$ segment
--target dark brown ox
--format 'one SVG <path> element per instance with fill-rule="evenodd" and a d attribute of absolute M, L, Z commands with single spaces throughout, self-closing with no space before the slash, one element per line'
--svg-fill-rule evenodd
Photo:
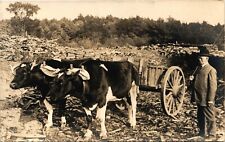
<path fill-rule="evenodd" d="M 24 62 L 15 68 L 13 70 L 14 77 L 9 86 L 13 89 L 17 89 L 27 87 L 37 87 L 37 89 L 41 92 L 42 96 L 41 100 L 40 101 L 44 103 L 48 111 L 48 120 L 45 126 L 47 128 L 51 127 L 53 124 L 52 117 L 53 113 L 53 109 L 52 105 L 48 102 L 46 98 L 51 86 L 50 84 L 53 82 L 55 76 L 57 76 L 61 69 L 67 68 L 73 65 L 74 67 L 79 66 L 83 63 L 89 60 L 91 60 L 89 57 L 88 59 L 74 60 L 58 60 L 50 59 L 42 62 L 38 64 L 30 62 Z M 66 101 L 67 100 L 63 99 L 57 102 L 54 102 L 59 105 L 59 114 L 61 115 L 61 119 L 62 121 L 61 125 L 63 128 L 66 124 L 66 121 L 64 115 Z"/>

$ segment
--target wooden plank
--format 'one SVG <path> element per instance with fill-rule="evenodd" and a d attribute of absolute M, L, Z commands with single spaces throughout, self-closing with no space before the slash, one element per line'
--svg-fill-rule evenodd
<path fill-rule="evenodd" d="M 150 86 L 151 86 L 151 79 L 152 81 L 151 77 L 152 73 L 151 72 L 151 68 L 148 68 L 148 77 L 147 81 L 148 81 L 147 85 Z"/>
<path fill-rule="evenodd" d="M 155 86 L 155 78 L 156 68 L 154 67 L 152 67 L 152 79 L 151 77 L 152 82 L 151 83 L 154 88 Z"/>
<path fill-rule="evenodd" d="M 138 63 L 139 63 L 138 68 L 139 66 L 140 83 L 140 85 L 146 85 L 144 86 L 154 87 L 158 88 L 160 85 L 160 79 L 162 78 L 160 78 L 162 74 L 167 68 L 164 66 L 160 66 L 150 65 L 150 66 L 146 64 L 145 63 L 145 59 L 140 59 Z"/>
<path fill-rule="evenodd" d="M 148 73 L 147 78 L 148 76 L 147 80 L 148 78 L 147 82 L 147 86 L 151 87 L 155 87 L 158 88 L 159 86 L 160 80 L 159 80 L 165 68 L 165 67 L 158 66 L 160 67 L 155 66 L 151 66 L 149 67 L 148 68 Z"/>
<path fill-rule="evenodd" d="M 144 63 L 144 59 L 140 59 L 139 64 L 139 74 L 143 73 L 142 72 L 143 65 Z"/>
<path fill-rule="evenodd" d="M 157 71 L 158 69 L 157 76 L 156 87 L 159 88 L 160 88 L 161 84 L 161 80 L 160 79 L 162 78 L 160 78 L 163 73 L 165 68 L 163 67 L 158 67 Z"/>
<path fill-rule="evenodd" d="M 156 76 L 155 82 L 156 87 L 158 84 L 159 77 L 161 73 L 161 70 L 159 66 L 158 68 L 157 66 L 156 71 L 155 78 Z"/>
<path fill-rule="evenodd" d="M 140 59 L 139 64 L 139 69 L 138 73 L 139 71 L 140 81 L 140 85 L 144 85 L 144 80 L 143 82 L 144 78 L 143 71 L 144 59 Z"/>
<path fill-rule="evenodd" d="M 150 66 L 152 67 L 148 67 L 148 86 L 152 87 L 156 87 L 157 86 L 157 82 L 158 78 L 157 73 L 158 71 L 156 66 Z"/>
<path fill-rule="evenodd" d="M 147 85 L 147 80 L 148 74 L 147 67 L 143 67 L 143 85 Z"/>

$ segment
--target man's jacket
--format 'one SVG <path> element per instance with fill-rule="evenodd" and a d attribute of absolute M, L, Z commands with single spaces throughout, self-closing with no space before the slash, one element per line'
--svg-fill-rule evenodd
<path fill-rule="evenodd" d="M 203 67 L 199 67 L 199 68 L 196 72 L 194 82 L 194 94 L 196 103 L 201 106 L 207 106 L 207 102 L 211 101 L 213 102 L 215 101 L 215 97 L 217 88 L 217 74 L 216 70 L 210 65 L 208 64 Z"/>

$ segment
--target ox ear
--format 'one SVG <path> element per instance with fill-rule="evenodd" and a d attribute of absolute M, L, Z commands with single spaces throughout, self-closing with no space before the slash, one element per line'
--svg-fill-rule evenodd
<path fill-rule="evenodd" d="M 84 80 L 90 80 L 90 76 L 87 70 L 84 69 L 84 65 L 83 67 L 82 65 L 79 73 L 79 76 Z"/>
<path fill-rule="evenodd" d="M 49 76 L 52 77 L 56 77 L 58 74 L 60 70 L 60 69 L 57 68 L 57 69 L 47 65 L 41 64 L 40 69 L 44 74 Z"/>

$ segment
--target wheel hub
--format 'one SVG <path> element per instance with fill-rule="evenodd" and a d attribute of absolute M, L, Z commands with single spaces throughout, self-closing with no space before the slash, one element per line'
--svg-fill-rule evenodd
<path fill-rule="evenodd" d="M 178 93 L 179 89 L 179 86 L 176 84 L 175 83 L 172 89 L 173 96 L 176 97 Z"/>

